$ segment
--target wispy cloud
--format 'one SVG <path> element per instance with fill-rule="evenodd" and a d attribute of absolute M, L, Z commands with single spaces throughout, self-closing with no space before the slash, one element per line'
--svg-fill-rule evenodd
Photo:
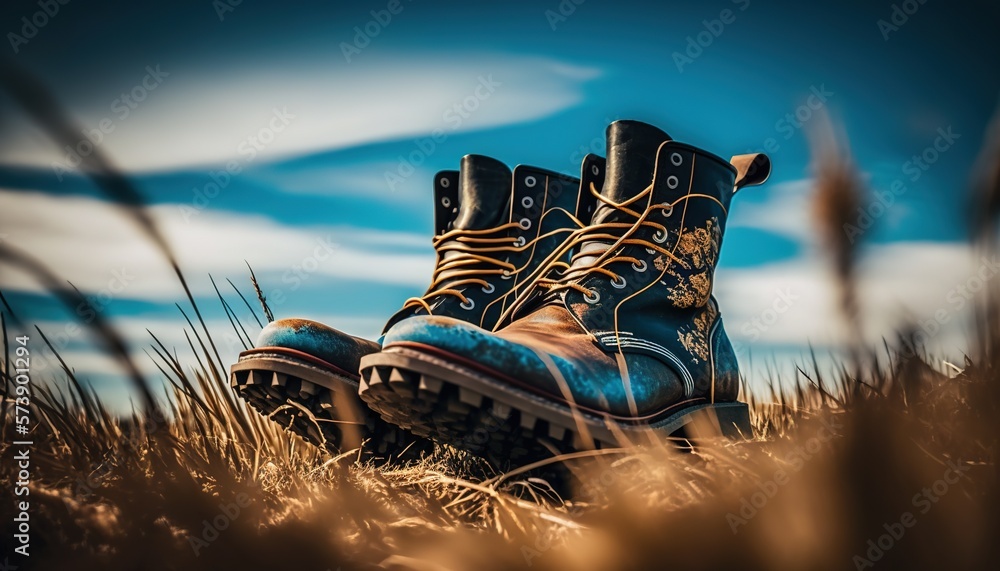
<path fill-rule="evenodd" d="M 814 231 L 810 226 L 811 220 L 809 215 L 810 201 L 813 184 L 812 179 L 801 179 L 772 184 L 769 190 L 769 199 L 763 202 L 752 202 L 740 200 L 744 197 L 740 195 L 734 200 L 740 202 L 733 210 L 732 216 L 727 222 L 727 228 L 742 227 L 759 229 L 778 234 L 804 243 L 813 241 Z M 751 193 L 757 190 L 752 188 L 743 192 Z"/>
<path fill-rule="evenodd" d="M 186 219 L 176 204 L 162 204 L 150 209 L 188 276 L 246 275 L 245 259 L 262 275 L 270 274 L 279 279 L 286 291 L 308 279 L 331 278 L 423 288 L 428 282 L 434 261 L 429 237 L 405 232 L 378 232 L 355 227 L 333 226 L 293 227 L 278 223 L 261 214 L 246 215 L 208 210 Z M 42 193 L 0 190 L 0 201 L 6 206 L 0 213 L 0 223 L 9 242 L 37 256 L 86 293 L 105 293 L 116 299 L 175 301 L 184 294 L 163 257 L 113 208 L 101 200 L 85 197 L 57 197 Z M 0 279 L 0 287 L 9 290 L 41 291 L 40 287 L 19 272 L 5 272 Z M 214 295 L 205 279 L 195 282 L 195 295 Z"/>
<path fill-rule="evenodd" d="M 582 100 L 582 85 L 597 76 L 599 71 L 549 59 L 522 56 L 481 54 L 442 59 L 409 53 L 369 58 L 364 66 L 280 66 L 276 63 L 224 72 L 162 66 L 168 76 L 123 120 L 112 108 L 118 94 L 110 90 L 102 100 L 100 90 L 87 90 L 87 101 L 75 101 L 69 93 L 67 103 L 84 125 L 94 129 L 106 117 L 114 128 L 99 145 L 125 170 L 163 170 L 196 165 L 219 164 L 242 157 L 250 139 L 269 126 L 276 108 L 294 117 L 257 151 L 267 160 L 385 140 L 426 135 L 439 128 L 447 133 L 480 129 L 541 118 L 570 107 Z M 23 123 L 11 124 L 21 132 L 0 143 L 3 162 L 50 166 L 55 161 L 63 161 L 66 153 L 45 144 Z M 464 104 L 486 80 L 495 88 L 487 99 Z"/>
<path fill-rule="evenodd" d="M 970 297 L 985 279 L 1000 279 L 998 269 L 976 257 L 967 245 L 959 243 L 920 242 L 895 242 L 866 248 L 859 269 L 859 283 L 866 342 L 873 346 L 881 343 L 883 337 L 892 339 L 897 329 L 909 321 L 921 328 L 929 349 L 941 355 L 954 355 L 964 346 L 962 335 L 971 308 Z M 725 318 L 727 331 L 735 343 L 763 354 L 773 347 L 797 347 L 804 349 L 807 342 L 826 350 L 844 346 L 848 336 L 837 308 L 835 283 L 831 280 L 824 260 L 814 249 L 793 260 L 755 267 L 732 269 L 720 267 L 715 291 Z"/>

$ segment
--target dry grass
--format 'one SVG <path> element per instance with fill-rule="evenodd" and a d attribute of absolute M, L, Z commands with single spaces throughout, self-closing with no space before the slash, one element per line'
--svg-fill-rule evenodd
<path fill-rule="evenodd" d="M 25 569 L 349 569 L 379 567 L 406 569 L 760 569 L 925 568 L 982 569 L 999 560 L 1000 494 L 996 455 L 1000 421 L 1000 384 L 997 380 L 995 321 L 980 329 L 973 358 L 958 368 L 930 360 L 904 336 L 877 355 L 860 349 L 832 380 L 814 366 L 803 366 L 795 378 L 773 383 L 770 396 L 749 394 L 757 437 L 747 442 L 707 441 L 690 451 L 660 438 L 607 455 L 557 459 L 571 472 L 570 494 L 560 495 L 549 483 L 525 473 L 495 474 L 475 458 L 444 448 L 422 462 L 384 467 L 358 463 L 351 452 L 333 459 L 287 435 L 234 399 L 226 383 L 225 367 L 191 297 L 192 319 L 187 333 L 198 362 L 180 363 L 155 339 L 150 353 L 169 382 L 168 398 L 156 400 L 151 382 L 138 374 L 115 331 L 98 320 L 97 331 L 127 367 L 145 397 L 142 409 L 128 418 L 116 418 L 65 368 L 65 386 L 35 388 L 32 461 L 30 561 L 15 555 L 9 561 Z M 11 351 L 6 324 L 16 316 L 4 301 L 4 396 L 0 418 L 0 522 L 4 552 L 12 550 L 13 457 L 13 426 L 9 409 Z M 857 196 L 841 165 L 821 165 L 817 211 L 829 229 L 837 226 Z M 79 292 L 67 290 L 43 264 L 3 245 L 0 259 L 33 273 L 70 307 L 80 302 Z M 827 232 L 841 286 L 851 292 L 853 249 Z M 142 226 L 151 224 L 136 207 L 134 189 L 120 176 L 105 191 Z M 110 167 L 96 154 L 90 169 L 99 185 Z M 244 324 L 233 322 L 238 337 L 246 338 Z M 58 124 L 43 107 L 36 113 Z"/>
<path fill-rule="evenodd" d="M 756 439 L 745 443 L 710 442 L 689 453 L 664 440 L 601 457 L 560 460 L 573 471 L 572 498 L 561 498 L 544 482 L 525 474 L 493 475 L 476 459 L 448 449 L 411 465 L 380 467 L 356 463 L 354 454 L 328 458 L 232 400 L 218 364 L 206 350 L 199 366 L 163 365 L 174 386 L 165 419 L 111 417 L 97 397 L 72 380 L 63 396 L 40 387 L 34 400 L 39 422 L 33 435 L 32 560 L 39 568 L 170 569 L 266 568 L 347 569 L 377 566 L 420 569 L 505 569 L 514 567 L 602 569 L 697 568 L 848 568 L 907 510 L 918 519 L 879 564 L 885 566 L 971 568 L 994 557 L 996 531 L 1000 529 L 996 462 L 997 390 L 983 366 L 948 376 L 925 365 L 922 359 L 897 353 L 887 366 L 870 363 L 871 378 L 826 381 L 817 372 L 801 373 L 795 389 L 766 401 L 754 400 Z M 914 495 L 942 480 L 951 463 L 965 472 L 935 503 L 914 503 Z M 2 479 L 13 480 L 10 449 L 2 452 Z M 14 439 L 10 417 L 4 417 L 3 443 Z M 12 490 L 5 486 L 0 505 L 12 505 Z M 217 535 L 204 523 L 215 521 Z"/>

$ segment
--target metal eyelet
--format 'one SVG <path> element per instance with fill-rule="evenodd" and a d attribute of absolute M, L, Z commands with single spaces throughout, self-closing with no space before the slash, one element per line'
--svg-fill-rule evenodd
<path fill-rule="evenodd" d="M 535 186 L 537 182 L 534 176 L 527 176 L 524 181 L 526 185 L 530 188 Z"/>
<path fill-rule="evenodd" d="M 597 304 L 600 300 L 600 293 L 594 290 L 589 290 L 588 293 L 583 296 L 583 298 L 587 303 L 592 304 Z"/>
<path fill-rule="evenodd" d="M 441 204 L 446 208 L 450 206 L 451 204 L 450 198 L 446 197 L 442 197 Z"/>
<path fill-rule="evenodd" d="M 652 237 L 653 241 L 660 244 L 664 243 L 668 237 L 668 232 L 664 231 L 657 230 Z"/>
<path fill-rule="evenodd" d="M 447 177 L 442 177 L 440 180 L 440 185 L 444 188 L 448 188 L 450 185 L 450 181 Z"/>
<path fill-rule="evenodd" d="M 496 287 L 492 284 L 488 282 L 487 286 L 482 288 L 482 292 L 486 294 L 490 294 L 494 292 Z"/>
<path fill-rule="evenodd" d="M 592 165 L 591 167 L 591 171 L 594 176 L 598 176 L 600 171 L 597 165 Z"/>
<path fill-rule="evenodd" d="M 666 181 L 667 187 L 671 189 L 676 189 L 679 184 L 679 181 L 677 177 L 673 175 L 669 175 Z"/>
<path fill-rule="evenodd" d="M 669 217 L 672 215 L 673 209 L 674 208 L 672 204 L 663 203 L 662 206 L 666 207 L 660 210 L 663 217 Z"/>
<path fill-rule="evenodd" d="M 501 275 L 501 279 L 505 280 L 509 280 L 513 278 L 513 274 L 509 271 L 504 269 Z"/>
<path fill-rule="evenodd" d="M 518 236 L 514 243 L 514 244 L 517 247 L 523 246 L 527 243 L 526 242 L 525 238 L 522 236 Z"/>
<path fill-rule="evenodd" d="M 529 196 L 525 196 L 521 201 L 522 206 L 526 209 L 530 209 L 533 205 L 534 203 L 533 199 Z"/>
<path fill-rule="evenodd" d="M 679 166 L 683 163 L 683 158 L 680 154 L 675 152 L 676 153 L 672 153 L 670 158 L 671 162 L 674 166 Z"/>
<path fill-rule="evenodd" d="M 623 289 L 627 284 L 626 279 L 621 276 L 617 276 L 616 279 L 612 280 L 610 283 L 614 288 L 619 289 Z"/>
<path fill-rule="evenodd" d="M 638 265 L 635 263 L 632 264 L 633 269 L 637 272 L 641 273 L 646 271 L 647 267 L 647 264 L 644 260 L 640 260 Z"/>
<path fill-rule="evenodd" d="M 475 302 L 471 298 L 467 298 L 467 301 L 468 305 L 464 302 L 460 304 L 460 307 L 466 310 L 470 310 L 474 309 L 475 305 Z"/>
<path fill-rule="evenodd" d="M 522 218 L 519 222 L 518 224 L 523 230 L 527 230 L 531 228 L 531 220 L 527 218 Z"/>

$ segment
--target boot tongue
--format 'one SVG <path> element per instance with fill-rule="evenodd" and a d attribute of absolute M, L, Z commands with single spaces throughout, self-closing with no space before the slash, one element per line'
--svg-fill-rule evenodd
<path fill-rule="evenodd" d="M 628 120 L 619 120 L 609 125 L 607 132 L 607 156 L 605 181 L 601 192 L 602 196 L 617 203 L 629 200 L 647 188 L 653 180 L 658 149 L 663 142 L 672 140 L 667 133 L 649 124 Z M 599 203 L 590 223 L 624 222 L 635 223 L 635 218 L 604 203 Z M 578 253 L 587 253 L 594 252 L 595 256 L 585 255 L 576 258 L 572 267 L 582 267 L 593 263 L 597 254 L 607 249 L 611 242 L 606 240 L 592 240 L 580 245 Z M 642 209 L 646 204 L 632 206 Z"/>
<path fill-rule="evenodd" d="M 621 120 L 613 123 L 607 128 L 607 162 L 605 182 L 601 194 L 605 197 L 616 202 L 620 202 L 630 199 L 650 185 L 653 180 L 657 151 L 662 143 L 672 139 L 667 133 L 649 124 L 628 120 Z M 609 212 L 603 212 L 606 217 Z M 597 216 L 595 212 L 595 223 Z"/>
<path fill-rule="evenodd" d="M 502 224 L 508 214 L 512 182 L 512 171 L 500 161 L 481 155 L 467 155 L 461 159 L 460 173 L 459 196 L 460 211 L 453 227 L 468 230 L 485 230 Z"/>

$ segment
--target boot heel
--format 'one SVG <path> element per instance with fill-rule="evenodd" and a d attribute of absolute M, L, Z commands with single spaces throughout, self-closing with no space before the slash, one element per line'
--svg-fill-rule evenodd
<path fill-rule="evenodd" d="M 678 436 L 690 439 L 698 437 L 702 433 L 694 434 L 692 429 L 696 426 L 703 426 L 710 427 L 710 432 L 734 440 L 748 440 L 753 438 L 753 431 L 750 423 L 749 408 L 745 403 L 738 402 L 706 404 L 694 406 L 678 412 L 652 425 L 654 429 L 666 433 L 671 436 Z"/>
<path fill-rule="evenodd" d="M 734 402 L 732 403 L 717 403 L 709 406 L 709 409 L 714 411 L 722 434 L 726 437 L 735 440 L 748 440 L 754 437 L 753 430 L 750 422 L 749 409 L 747 404 L 740 402 Z"/>

